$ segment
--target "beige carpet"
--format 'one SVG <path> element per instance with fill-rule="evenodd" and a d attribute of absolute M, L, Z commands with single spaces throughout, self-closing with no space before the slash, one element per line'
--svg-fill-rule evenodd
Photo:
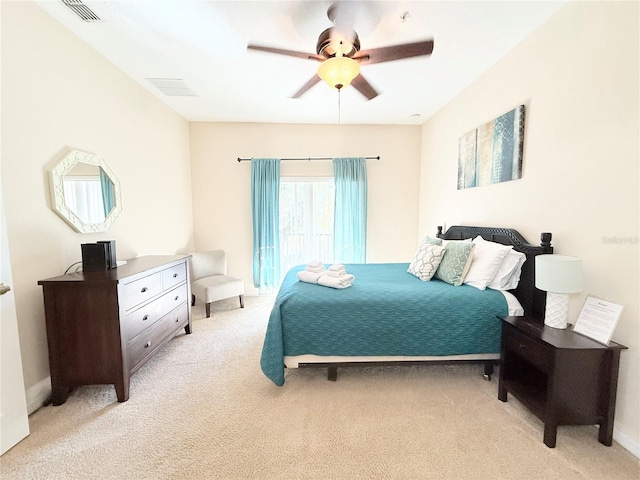
<path fill-rule="evenodd" d="M 285 387 L 277 388 L 260 371 L 259 358 L 272 298 L 246 297 L 246 309 L 238 309 L 235 299 L 214 304 L 211 319 L 204 318 L 202 305 L 194 307 L 194 334 L 178 336 L 132 378 L 130 401 L 117 404 L 113 386 L 79 387 L 62 407 L 44 407 L 30 417 L 31 436 L 0 458 L 2 479 L 421 479 L 640 479 L 640 462 L 617 443 L 608 449 L 597 442 L 597 427 L 559 427 L 557 447 L 549 450 L 542 442 L 542 424 L 512 397 L 506 404 L 497 400 L 497 375 L 492 382 L 483 382 L 481 366 L 445 366 L 341 369 L 337 383 L 326 381 L 326 370 L 288 370 Z"/>

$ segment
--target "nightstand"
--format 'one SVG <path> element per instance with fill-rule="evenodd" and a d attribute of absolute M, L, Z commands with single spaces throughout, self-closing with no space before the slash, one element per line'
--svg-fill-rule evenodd
<path fill-rule="evenodd" d="M 543 320 L 529 316 L 519 317 L 503 317 L 500 364 L 498 398 L 505 403 L 509 392 L 544 422 L 544 443 L 551 448 L 555 448 L 558 425 L 599 425 L 598 442 L 611 447 L 613 428 L 620 354 L 625 346 L 612 342 L 607 346 L 576 333 L 570 328 L 560 329 L 544 326 Z"/>

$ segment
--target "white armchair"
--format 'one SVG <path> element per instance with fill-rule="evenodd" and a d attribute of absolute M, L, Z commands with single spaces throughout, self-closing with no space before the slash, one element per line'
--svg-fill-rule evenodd
<path fill-rule="evenodd" d="M 240 307 L 244 309 L 244 280 L 232 277 L 226 275 L 227 271 L 227 260 L 225 250 L 216 250 L 214 251 L 193 253 L 190 259 L 191 267 L 191 278 L 192 306 L 195 305 L 196 297 L 205 303 L 206 317 L 210 318 L 210 303 L 235 296 L 239 296 L 240 303 Z"/>

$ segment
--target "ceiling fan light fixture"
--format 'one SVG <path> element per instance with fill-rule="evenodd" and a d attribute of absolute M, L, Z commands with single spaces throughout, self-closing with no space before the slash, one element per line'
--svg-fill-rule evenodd
<path fill-rule="evenodd" d="M 319 77 L 327 83 L 330 87 L 338 89 L 338 90 L 349 85 L 355 77 L 359 75 L 360 71 L 359 64 L 354 60 L 348 57 L 342 56 L 337 56 L 325 60 L 319 67 L 317 73 Z"/>

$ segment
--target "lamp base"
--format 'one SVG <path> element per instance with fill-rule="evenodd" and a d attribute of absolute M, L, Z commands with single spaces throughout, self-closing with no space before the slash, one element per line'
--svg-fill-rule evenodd
<path fill-rule="evenodd" d="M 546 306 L 544 324 L 551 327 L 559 329 L 567 329 L 567 321 L 569 297 L 567 294 L 563 294 L 547 292 Z"/>

